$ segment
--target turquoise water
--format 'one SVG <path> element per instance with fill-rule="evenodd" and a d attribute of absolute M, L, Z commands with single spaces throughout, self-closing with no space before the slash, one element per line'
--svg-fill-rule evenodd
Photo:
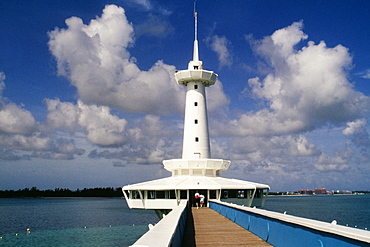
<path fill-rule="evenodd" d="M 128 246 L 132 244 L 143 234 L 148 230 L 148 223 L 155 224 L 159 219 L 153 210 L 130 210 L 127 205 L 124 199 L 118 198 L 37 198 L 28 198 L 26 199 L 0 199 L 0 246 L 20 246 L 24 247 L 39 246 Z M 30 234 L 25 230 L 30 227 Z"/>
<path fill-rule="evenodd" d="M 148 230 L 148 224 L 154 224 L 159 221 L 153 210 L 137 210 L 129 209 L 124 199 L 118 198 L 42 198 L 35 199 L 27 198 L 25 199 L 0 199 L 0 247 L 65 246 L 113 246 L 130 246 L 143 234 Z M 269 196 L 265 204 L 264 209 L 280 212 L 285 211 L 289 214 L 329 222 L 335 219 L 340 224 L 363 229 L 370 228 L 370 195 L 347 195 L 339 196 Z M 30 227 L 30 234 L 25 230 Z"/>
<path fill-rule="evenodd" d="M 80 247 L 87 246 L 85 247 L 96 246 L 128 246 L 132 244 L 144 233 L 148 230 L 148 225 L 136 225 L 134 226 L 125 226 L 103 227 L 81 228 L 72 228 L 56 230 L 32 230 L 29 234 L 24 230 L 20 233 L 15 234 L 13 233 L 4 234 L 0 240 L 0 246 L 12 246 L 23 247 L 40 246 L 38 247 L 47 246 L 59 247 L 72 246 Z"/>

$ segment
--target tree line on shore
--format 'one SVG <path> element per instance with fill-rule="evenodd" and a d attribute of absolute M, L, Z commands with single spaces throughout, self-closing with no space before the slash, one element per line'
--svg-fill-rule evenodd
<path fill-rule="evenodd" d="M 30 188 L 26 188 L 17 190 L 0 190 L 0 198 L 14 198 L 37 197 L 122 197 L 123 195 L 122 191 L 120 187 L 116 188 L 111 187 L 101 188 L 102 187 L 96 188 L 88 188 L 73 190 L 68 189 L 64 188 L 56 188 L 53 190 L 50 189 L 46 190 L 40 190 L 35 187 Z"/>
<path fill-rule="evenodd" d="M 124 197 L 120 186 L 117 188 L 109 187 L 85 188 L 81 190 L 80 189 L 74 190 L 75 191 L 65 188 L 56 188 L 53 190 L 50 189 L 46 190 L 40 190 L 35 187 L 30 188 L 26 188 L 17 190 L 0 190 L 0 198 L 15 198 L 38 197 Z M 284 195 L 289 194 L 286 192 L 269 192 L 269 195 Z M 354 194 L 370 194 L 370 191 L 353 191 Z M 293 194 L 295 193 L 289 192 Z"/>

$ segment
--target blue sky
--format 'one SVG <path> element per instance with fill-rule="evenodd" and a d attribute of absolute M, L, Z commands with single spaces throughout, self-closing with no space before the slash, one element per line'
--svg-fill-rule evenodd
<path fill-rule="evenodd" d="M 177 69 L 186 69 L 191 58 L 194 35 L 193 1 L 161 1 L 139 0 L 113 1 L 12 1 L 4 0 L 0 5 L 0 189 L 16 189 L 35 186 L 41 189 L 119 186 L 169 176 L 161 164 L 162 159 L 181 158 L 185 88 L 176 84 L 173 74 Z M 219 73 L 218 82 L 207 90 L 212 157 L 232 160 L 232 166 L 223 176 L 269 184 L 272 191 L 307 189 L 322 187 L 329 189 L 370 190 L 370 141 L 369 137 L 370 91 L 369 39 L 370 35 L 369 1 L 218 1 L 197 0 L 200 57 L 205 68 Z"/>

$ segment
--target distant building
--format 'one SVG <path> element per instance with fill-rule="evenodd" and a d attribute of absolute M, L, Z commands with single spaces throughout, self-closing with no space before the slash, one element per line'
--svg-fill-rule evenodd
<path fill-rule="evenodd" d="M 352 194 L 352 191 L 344 190 L 338 190 L 334 193 L 337 194 Z"/>
<path fill-rule="evenodd" d="M 297 191 L 298 194 L 305 195 L 325 195 L 342 194 L 353 194 L 353 192 L 348 190 L 333 190 L 327 191 L 326 188 L 315 188 L 314 191 L 309 189 L 302 189 Z"/>
<path fill-rule="evenodd" d="M 314 194 L 317 195 L 326 195 L 327 193 L 327 192 L 326 188 L 315 188 L 314 190 Z"/>
<path fill-rule="evenodd" d="M 311 190 L 306 189 L 304 190 L 298 190 L 298 194 L 307 195 L 313 195 L 313 191 Z"/>

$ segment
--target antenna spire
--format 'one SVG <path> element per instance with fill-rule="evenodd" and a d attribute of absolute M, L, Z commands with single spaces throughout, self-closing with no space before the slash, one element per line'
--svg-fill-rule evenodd
<path fill-rule="evenodd" d="M 195 40 L 197 40 L 197 17 L 198 13 L 196 7 L 196 0 L 194 2 L 194 11 L 195 25 Z"/>
<path fill-rule="evenodd" d="M 196 9 L 196 0 L 194 2 L 194 17 L 195 25 L 194 30 L 195 34 L 194 45 L 193 57 L 193 61 L 199 61 L 198 47 L 197 32 L 197 21 L 198 13 Z"/>

